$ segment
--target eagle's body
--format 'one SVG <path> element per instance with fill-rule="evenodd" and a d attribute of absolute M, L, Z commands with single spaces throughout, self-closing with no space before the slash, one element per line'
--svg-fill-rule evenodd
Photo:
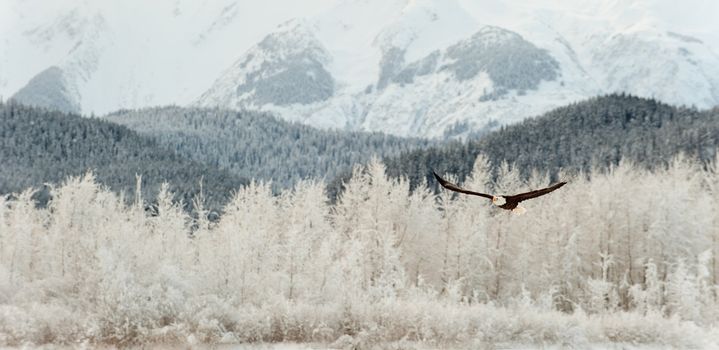
<path fill-rule="evenodd" d="M 547 194 L 561 187 L 567 183 L 565 182 L 560 182 L 546 188 L 523 193 L 515 195 L 491 195 L 473 191 L 467 190 L 445 180 L 435 173 L 433 172 L 434 176 L 440 184 L 443 187 L 452 191 L 472 195 L 483 197 L 492 200 L 492 203 L 500 208 L 507 210 L 511 210 L 517 214 L 521 214 L 525 212 L 525 209 L 519 205 L 520 202 Z"/>

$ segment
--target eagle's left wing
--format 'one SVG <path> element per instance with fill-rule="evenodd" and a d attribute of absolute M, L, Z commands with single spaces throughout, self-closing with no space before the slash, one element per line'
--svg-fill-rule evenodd
<path fill-rule="evenodd" d="M 522 201 L 538 197 L 544 195 L 553 191 L 561 187 L 567 183 L 565 182 L 560 182 L 558 183 L 546 188 L 532 191 L 511 196 L 505 196 L 507 201 L 511 201 L 522 202 Z"/>

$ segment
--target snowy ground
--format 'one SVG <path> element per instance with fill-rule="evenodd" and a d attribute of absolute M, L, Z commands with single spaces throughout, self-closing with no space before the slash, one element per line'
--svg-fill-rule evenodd
<path fill-rule="evenodd" d="M 370 349 L 394 350 L 407 349 L 427 350 L 442 349 L 488 349 L 525 350 L 542 349 L 546 350 L 575 349 L 576 347 L 561 345 L 536 345 L 514 344 L 497 344 L 475 343 L 454 346 L 450 345 L 436 346 L 424 344 L 410 343 L 391 343 L 370 347 Z M 283 350 L 310 349 L 315 350 L 338 349 L 330 346 L 317 344 L 296 344 L 285 343 L 281 344 L 259 345 L 245 346 L 247 345 L 238 345 L 223 347 L 217 349 L 250 350 Z M 592 344 L 581 348 L 588 350 L 634 350 L 675 349 L 665 345 L 635 345 L 623 343 L 604 343 L 602 344 Z"/>
<path fill-rule="evenodd" d="M 436 345 L 408 342 L 390 343 L 366 347 L 366 349 L 385 350 L 440 350 L 457 349 L 466 350 L 473 349 L 482 350 L 486 349 L 501 350 L 532 350 L 536 349 L 551 350 L 578 349 L 580 348 L 567 345 L 557 344 L 535 345 L 502 343 L 498 344 L 478 343 L 473 343 L 458 345 Z M 222 345 L 179 346 L 175 345 L 139 345 L 135 348 L 142 349 L 150 348 L 163 350 L 170 349 L 199 349 L 236 350 L 298 350 L 355 349 L 351 347 L 336 347 L 332 344 L 312 344 L 281 343 L 275 344 L 233 345 L 228 344 Z M 678 348 L 665 345 L 636 345 L 625 343 L 597 343 L 579 347 L 588 350 L 665 350 Z M 47 345 L 38 347 L 0 347 L 0 350 L 35 348 L 36 349 L 73 349 L 96 348 L 91 346 L 82 345 L 70 347 L 66 346 Z M 113 347 L 102 347 L 98 349 L 116 349 Z"/>

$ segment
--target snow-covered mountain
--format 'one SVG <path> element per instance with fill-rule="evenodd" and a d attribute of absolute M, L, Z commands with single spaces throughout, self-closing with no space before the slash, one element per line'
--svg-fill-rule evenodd
<path fill-rule="evenodd" d="M 301 4 L 282 0 L 265 0 L 259 4 L 247 1 L 224 0 L 212 1 L 178 0 L 125 0 L 121 1 L 73 0 L 0 0 L 0 96 L 6 100 L 22 89 L 19 99 L 37 102 L 48 82 L 62 90 L 43 100 L 59 100 L 85 113 L 104 114 L 118 109 L 171 104 L 188 105 L 209 88 L 214 80 L 252 45 L 275 29 L 277 25 L 294 17 L 310 16 L 323 8 L 325 0 L 303 0 Z"/>
<path fill-rule="evenodd" d="M 36 16 L 32 10 L 38 6 L 34 1 L 6 4 L 18 26 L 4 26 L 0 55 L 0 95 L 86 112 L 103 113 L 116 109 L 169 103 L 268 110 L 282 117 L 316 126 L 388 132 L 392 134 L 435 137 L 464 135 L 516 121 L 594 95 L 621 91 L 666 102 L 708 108 L 719 104 L 719 26 L 713 17 L 719 10 L 719 2 L 687 1 L 679 9 L 674 2 L 661 0 L 617 1 L 526 1 L 504 2 L 481 0 L 315 0 L 291 5 L 281 1 L 259 2 L 220 0 L 205 3 L 163 0 L 148 4 L 91 2 L 86 0 L 46 9 Z"/>

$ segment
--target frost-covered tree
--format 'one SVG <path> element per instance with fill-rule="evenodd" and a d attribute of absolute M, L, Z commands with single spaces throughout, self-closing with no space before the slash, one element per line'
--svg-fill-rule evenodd
<path fill-rule="evenodd" d="M 400 287 L 406 283 L 404 269 L 400 262 L 400 255 L 397 251 L 402 236 L 406 234 L 407 226 L 403 212 L 406 208 L 409 190 L 405 182 L 387 179 L 384 165 L 374 158 L 363 171 L 356 170 L 357 177 L 351 180 L 336 207 L 335 220 L 341 231 L 346 232 L 350 247 L 356 247 L 356 243 L 363 247 L 363 289 L 382 295 L 395 294 Z"/>
<path fill-rule="evenodd" d="M 200 192 L 188 213 L 166 185 L 160 185 L 156 198 L 144 197 L 146 184 L 138 183 L 132 203 L 99 184 L 93 174 L 70 178 L 52 189 L 48 207 L 34 206 L 32 189 L 0 198 L 0 345 L 82 342 L 124 345 L 140 342 L 333 342 L 364 345 L 384 341 L 430 341 L 439 344 L 463 344 L 468 341 L 584 344 L 597 341 L 664 343 L 679 347 L 712 348 L 719 319 L 714 268 L 714 213 L 710 210 L 717 207 L 715 164 L 704 167 L 688 158 L 676 158 L 665 167 L 649 171 L 628 162 L 583 174 L 561 175 L 570 182 L 559 191 L 525 203 L 527 212 L 521 216 L 497 209 L 485 199 L 445 191 L 435 196 L 424 183 L 411 192 L 407 181 L 390 178 L 384 165 L 376 160 L 356 169 L 336 204 L 331 204 L 321 181 L 300 181 L 291 191 L 276 195 L 269 183 L 253 182 L 236 190 L 218 218 L 207 208 Z M 489 159 L 480 155 L 462 186 L 494 193 L 511 193 L 548 184 L 549 174 L 535 173 L 525 180 L 509 162 L 497 169 L 503 176 L 495 179 Z M 565 330 L 574 328 L 582 335 L 575 337 Z"/>
<path fill-rule="evenodd" d="M 285 274 L 285 295 L 288 299 L 293 300 L 311 295 L 321 295 L 326 284 L 327 270 L 332 262 L 331 253 L 322 249 L 332 249 L 332 246 L 323 247 L 323 242 L 336 244 L 336 239 L 327 219 L 330 210 L 326 204 L 326 193 L 322 184 L 312 181 L 302 181 L 297 183 L 292 193 L 283 195 L 280 204 L 281 208 L 280 214 L 283 219 L 281 223 L 283 233 L 279 242 L 281 251 L 280 264 Z"/>

